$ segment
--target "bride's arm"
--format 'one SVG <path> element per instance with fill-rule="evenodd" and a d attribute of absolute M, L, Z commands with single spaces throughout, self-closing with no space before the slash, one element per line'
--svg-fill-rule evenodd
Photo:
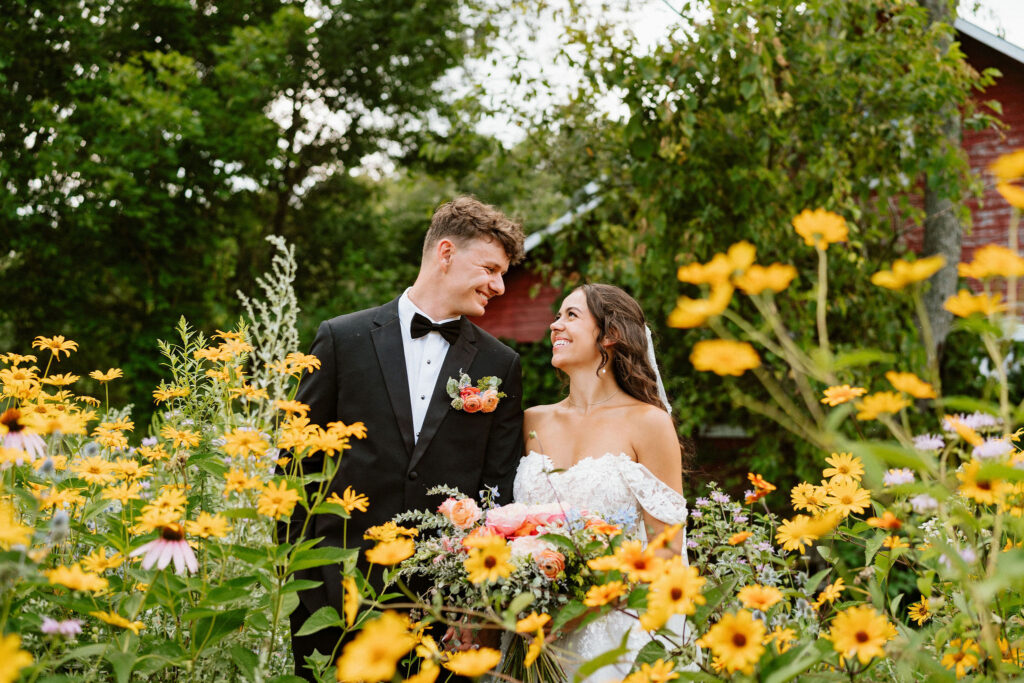
<path fill-rule="evenodd" d="M 632 441 L 638 462 L 643 465 L 657 478 L 678 493 L 682 494 L 682 460 L 679 440 L 671 417 L 662 410 L 651 406 L 644 408 L 642 414 L 633 422 Z M 666 529 L 665 523 L 653 517 L 645 511 L 643 520 L 654 535 Z M 673 555 L 682 553 L 683 534 L 679 534 L 672 540 L 666 555 Z"/>

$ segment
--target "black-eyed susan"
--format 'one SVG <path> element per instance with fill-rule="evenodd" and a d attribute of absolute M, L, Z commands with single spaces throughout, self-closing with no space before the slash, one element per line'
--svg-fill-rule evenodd
<path fill-rule="evenodd" d="M 659 576 L 665 564 L 665 560 L 654 554 L 653 549 L 649 547 L 645 547 L 640 540 L 631 540 L 623 543 L 616 552 L 614 556 L 617 560 L 619 570 L 625 572 L 632 581 L 649 582 Z"/>
<path fill-rule="evenodd" d="M 721 339 L 701 340 L 696 343 L 690 356 L 691 362 L 696 370 L 713 372 L 721 376 L 729 375 L 738 376 L 761 365 L 761 361 L 754 347 L 746 342 Z"/>
<path fill-rule="evenodd" d="M 257 513 L 278 519 L 291 514 L 300 497 L 296 492 L 288 487 L 286 482 L 281 480 L 277 486 L 272 482 L 267 483 L 260 495 L 257 502 Z"/>
<path fill-rule="evenodd" d="M 649 609 L 666 615 L 679 614 L 690 615 L 694 613 L 697 605 L 705 604 L 706 600 L 700 591 L 707 580 L 700 575 L 696 567 L 685 565 L 680 557 L 676 556 L 666 563 L 662 573 L 651 582 L 648 597 Z"/>
<path fill-rule="evenodd" d="M 862 461 L 858 458 L 850 453 L 832 453 L 826 460 L 830 467 L 824 469 L 822 473 L 824 477 L 830 478 L 830 483 L 860 482 L 864 474 L 864 467 Z"/>
<path fill-rule="evenodd" d="M 797 234 L 804 239 L 806 245 L 822 250 L 827 250 L 829 244 L 848 241 L 848 228 L 845 219 L 836 213 L 819 208 L 814 210 L 804 210 L 793 219 L 792 223 Z"/>
<path fill-rule="evenodd" d="M 478 677 L 490 671 L 501 662 L 501 651 L 491 648 L 483 647 L 476 650 L 469 650 L 450 654 L 447 661 L 443 662 L 443 666 L 457 675 L 471 677 Z"/>
<path fill-rule="evenodd" d="M 751 613 L 745 609 L 734 613 L 727 613 L 701 638 L 697 641 L 697 645 L 710 649 L 713 656 L 719 659 L 723 667 L 730 673 L 740 671 L 749 675 L 753 674 L 754 667 L 765 650 L 763 642 L 765 637 L 766 629 L 762 621 L 754 619 Z"/>
<path fill-rule="evenodd" d="M 832 407 L 851 401 L 867 393 L 867 389 L 862 387 L 854 387 L 847 384 L 827 387 L 823 393 L 823 397 L 820 402 Z"/>
<path fill-rule="evenodd" d="M 867 664 L 873 657 L 884 657 L 884 645 L 895 636 L 895 631 L 888 619 L 869 606 L 860 605 L 851 607 L 837 614 L 826 637 L 832 642 L 834 650 L 847 658 L 857 657 L 861 664 Z"/>
<path fill-rule="evenodd" d="M 941 664 L 946 668 L 954 671 L 958 679 L 964 677 L 968 672 L 977 666 L 981 654 L 976 642 L 971 638 L 966 639 L 954 638 L 948 642 L 948 647 L 941 660 Z"/>
<path fill-rule="evenodd" d="M 365 550 L 365 558 L 372 564 L 386 566 L 390 566 L 399 563 L 412 556 L 415 551 L 415 543 L 412 539 L 404 538 L 399 538 L 394 540 L 381 542 L 372 548 Z"/>
<path fill-rule="evenodd" d="M 772 586 L 755 584 L 745 586 L 738 591 L 737 598 L 745 608 L 758 610 L 764 612 L 782 600 L 783 596 L 780 590 Z"/>
<path fill-rule="evenodd" d="M 504 539 L 499 536 L 484 536 L 475 540 L 464 563 L 469 579 L 472 583 L 493 582 L 509 576 L 515 568 L 510 561 L 511 551 Z"/>
<path fill-rule="evenodd" d="M 909 617 L 916 622 L 919 626 L 922 625 L 930 619 L 932 615 L 928 599 L 923 597 L 918 601 L 909 606 L 908 611 Z"/>
<path fill-rule="evenodd" d="M 336 676 L 339 683 L 346 683 L 390 681 L 396 673 L 399 660 L 412 650 L 416 643 L 415 637 L 411 634 L 409 620 L 394 612 L 384 612 L 380 617 L 370 622 L 349 642 L 345 645 L 337 664 Z"/>
<path fill-rule="evenodd" d="M 996 505 L 1002 501 L 1010 489 L 1009 485 L 1004 480 L 988 477 L 980 476 L 981 463 L 977 460 L 971 460 L 962 467 L 956 474 L 961 483 L 958 488 L 960 494 L 982 505 Z"/>
<path fill-rule="evenodd" d="M 833 511 L 840 513 L 845 517 L 852 513 L 861 513 L 871 505 L 870 490 L 861 488 L 857 481 L 849 480 L 829 485 L 829 494 L 825 499 L 825 504 Z"/>

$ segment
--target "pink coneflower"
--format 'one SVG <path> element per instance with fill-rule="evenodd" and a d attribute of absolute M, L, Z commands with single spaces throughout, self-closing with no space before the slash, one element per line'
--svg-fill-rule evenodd
<path fill-rule="evenodd" d="M 39 458 L 45 457 L 45 444 L 42 437 L 24 425 L 21 421 L 21 413 L 18 409 L 10 408 L 0 414 L 0 433 L 4 433 L 0 440 L 0 445 L 6 448 L 24 452 L 29 456 L 26 461 L 33 461 Z M 20 465 L 24 462 L 18 457 L 15 464 Z"/>
<path fill-rule="evenodd" d="M 130 556 L 144 555 L 141 565 L 143 569 L 151 569 L 155 564 L 158 569 L 165 569 L 173 558 L 176 574 L 184 574 L 186 569 L 190 572 L 198 572 L 198 564 L 194 553 L 185 539 L 184 530 L 180 524 L 175 523 L 161 527 L 160 537 L 133 551 Z"/>

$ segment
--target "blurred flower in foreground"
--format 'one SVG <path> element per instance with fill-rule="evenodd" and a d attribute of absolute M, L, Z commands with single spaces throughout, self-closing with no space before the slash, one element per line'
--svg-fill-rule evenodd
<path fill-rule="evenodd" d="M 761 366 L 761 361 L 753 346 L 748 343 L 721 339 L 697 341 L 689 358 L 697 371 L 710 371 L 720 375 L 742 375 L 745 371 Z"/>
<path fill-rule="evenodd" d="M 892 270 L 881 270 L 871 276 L 871 282 L 878 286 L 893 290 L 903 289 L 907 285 L 926 280 L 945 265 L 945 258 L 941 255 L 920 259 L 910 262 L 902 260 L 897 260 L 893 262 Z"/>
<path fill-rule="evenodd" d="M 831 407 L 842 404 L 866 394 L 868 389 L 860 387 L 852 387 L 848 385 L 828 387 L 823 393 L 824 397 L 820 402 Z"/>
<path fill-rule="evenodd" d="M 827 250 L 829 244 L 848 241 L 848 228 L 845 219 L 836 213 L 822 209 L 803 211 L 793 219 L 792 223 L 798 235 L 802 237 L 807 245 L 823 250 Z"/>

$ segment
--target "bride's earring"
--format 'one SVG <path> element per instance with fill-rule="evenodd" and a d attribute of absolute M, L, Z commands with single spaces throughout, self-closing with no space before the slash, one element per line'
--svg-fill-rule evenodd
<path fill-rule="evenodd" d="M 601 367 L 600 374 L 602 375 L 606 375 L 607 371 L 607 367 L 603 367 L 602 369 Z"/>

